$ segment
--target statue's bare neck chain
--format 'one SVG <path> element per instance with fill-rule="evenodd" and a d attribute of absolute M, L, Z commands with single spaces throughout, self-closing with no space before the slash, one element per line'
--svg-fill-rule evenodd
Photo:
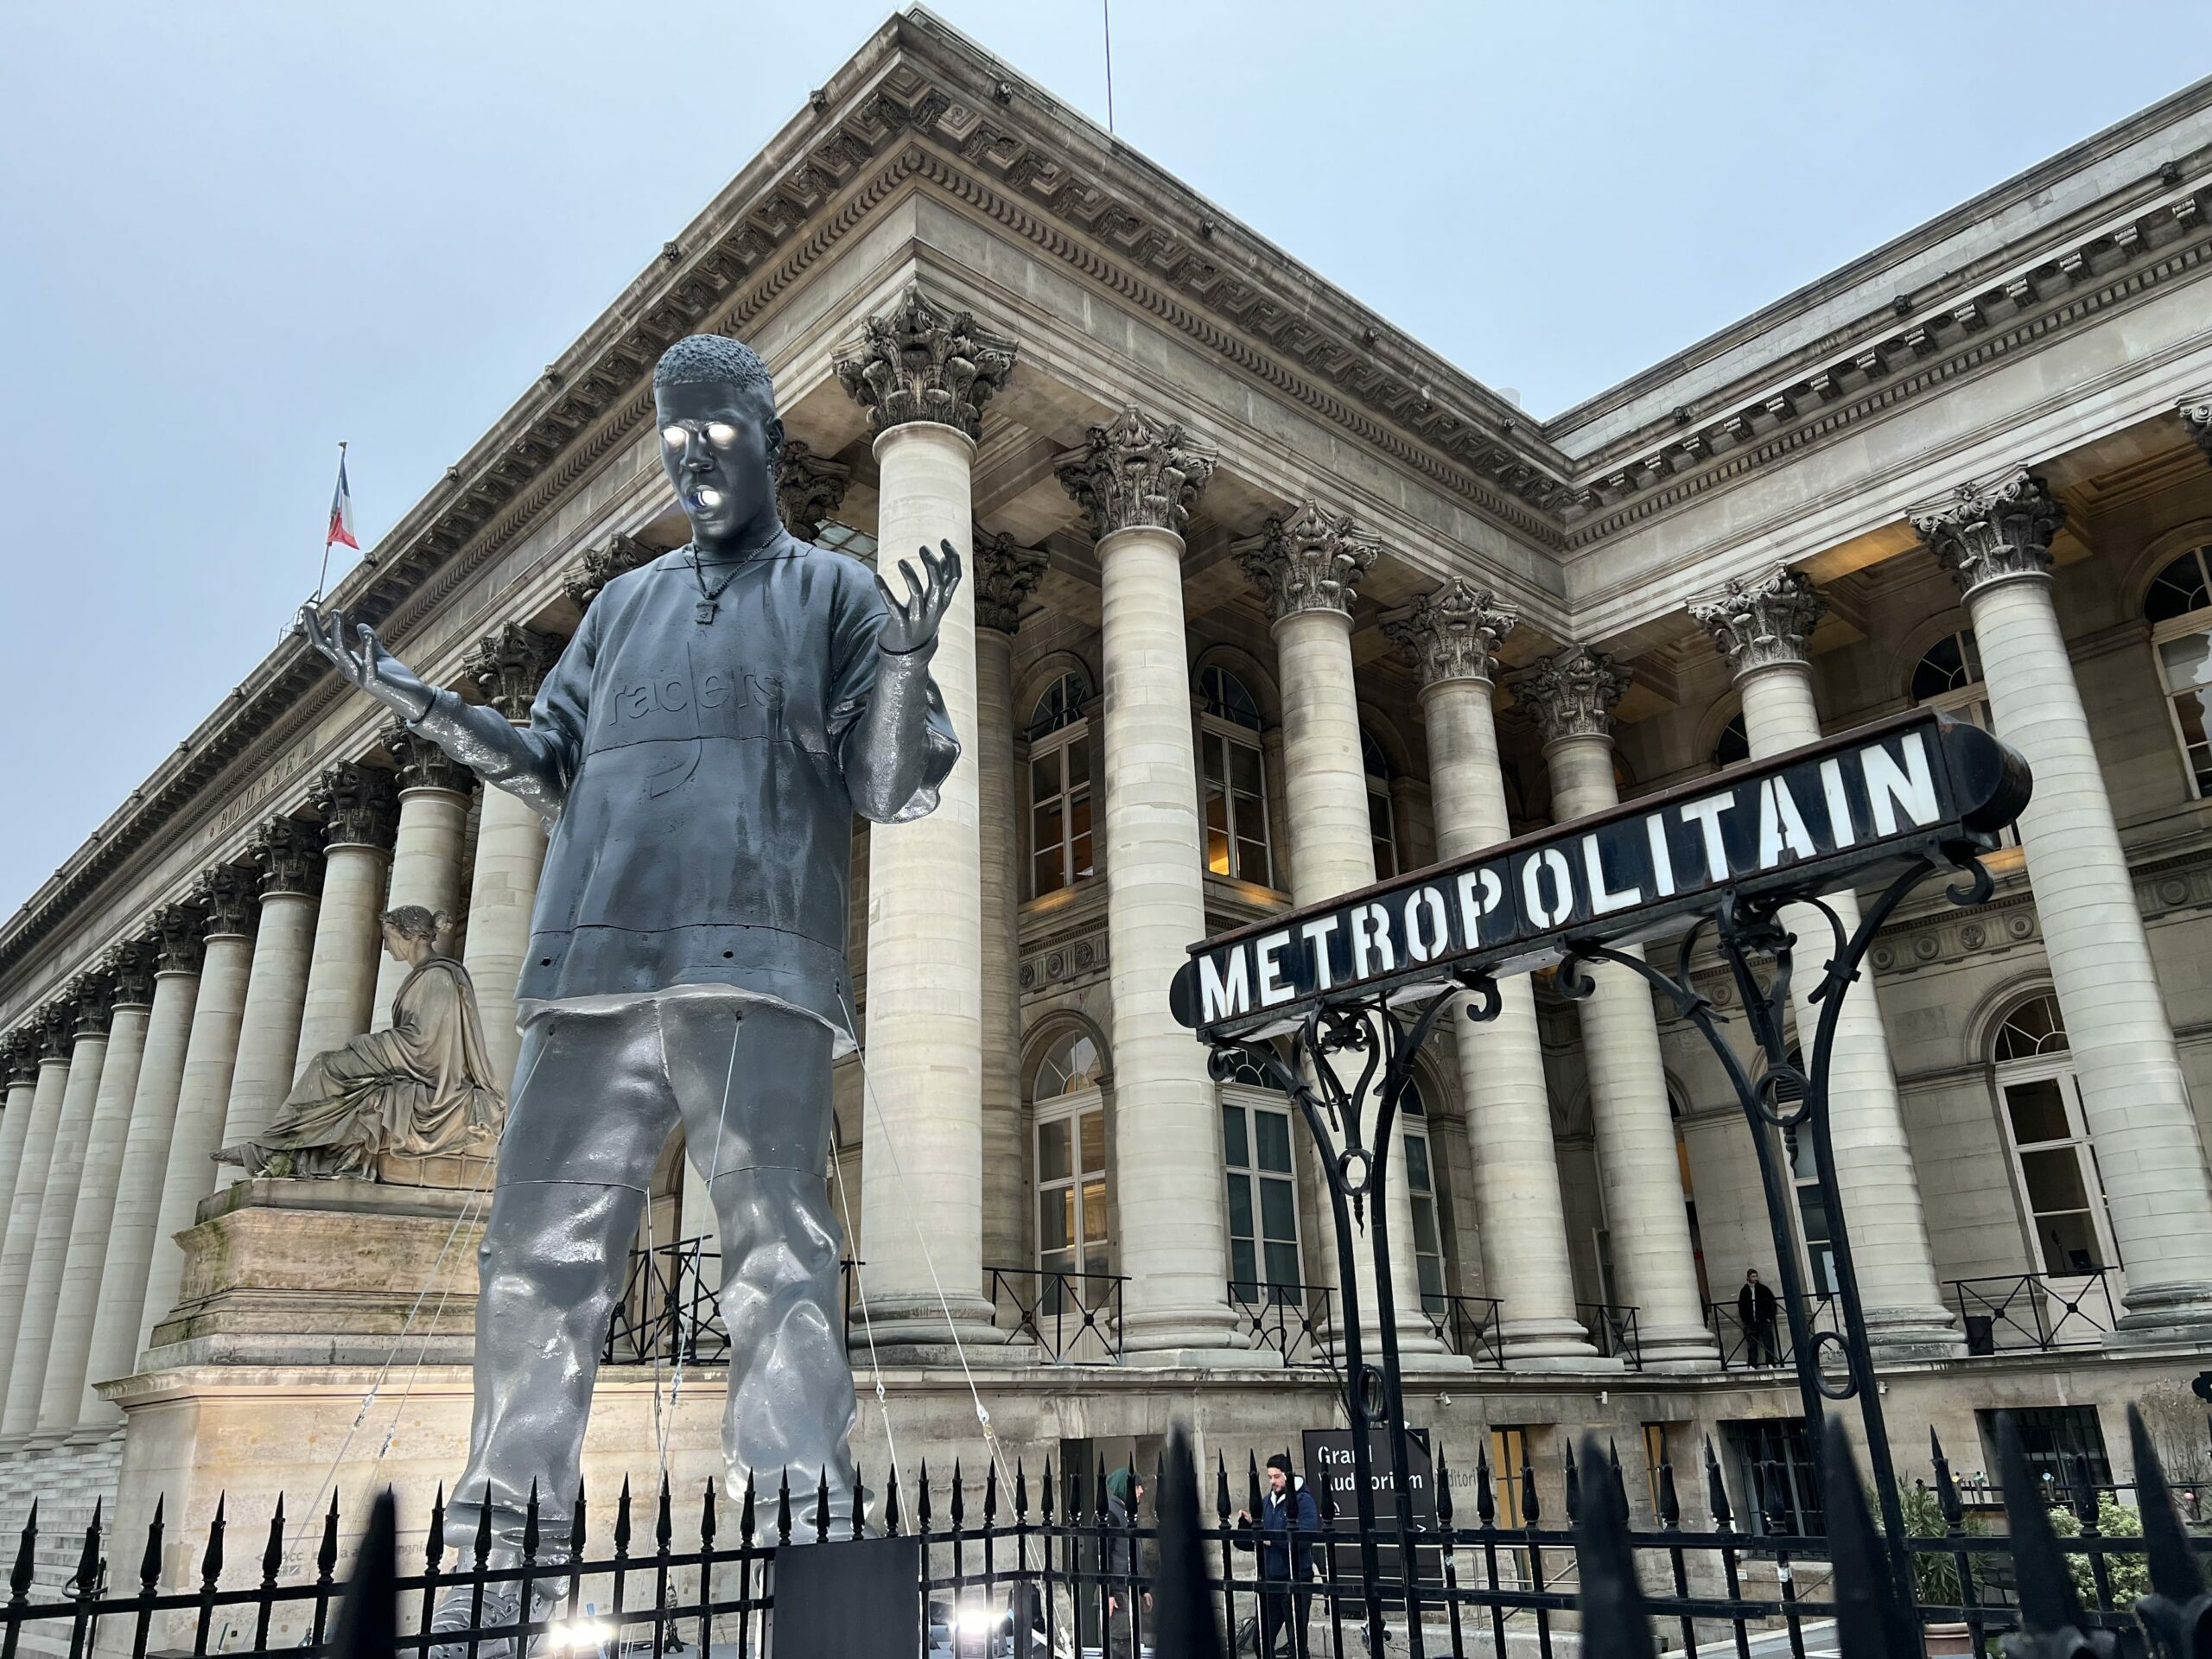
<path fill-rule="evenodd" d="M 719 599 L 743 570 L 747 561 L 741 560 L 718 584 L 709 590 L 703 575 L 697 549 L 695 544 L 689 563 L 702 596 L 695 607 L 695 620 L 701 625 L 712 624 L 717 613 Z"/>

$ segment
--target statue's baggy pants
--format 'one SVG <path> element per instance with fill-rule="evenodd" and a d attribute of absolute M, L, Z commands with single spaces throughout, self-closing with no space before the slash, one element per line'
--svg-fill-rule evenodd
<path fill-rule="evenodd" d="M 719 1305 L 731 1340 L 724 1438 L 731 1494 L 741 1493 L 749 1471 L 770 1494 L 787 1467 L 794 1488 L 810 1492 L 826 1470 L 834 1516 L 850 1514 L 855 1475 L 849 1440 L 857 1412 L 840 1309 L 841 1245 L 826 1179 L 832 1122 L 831 1031 L 819 1021 L 771 1004 L 678 996 L 600 1013 L 556 1011 L 534 1020 L 524 1032 L 480 1263 L 470 1458 L 448 1509 L 446 1538 L 458 1550 L 470 1548 L 487 1492 L 495 1536 L 510 1548 L 519 1543 L 529 1492 L 537 1484 L 543 1539 L 566 1540 L 596 1370 L 660 1153 L 680 1121 L 697 1177 L 710 1181 L 721 1250 Z"/>

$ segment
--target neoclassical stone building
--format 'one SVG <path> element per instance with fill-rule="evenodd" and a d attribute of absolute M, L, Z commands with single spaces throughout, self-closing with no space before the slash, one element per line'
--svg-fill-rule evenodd
<path fill-rule="evenodd" d="M 838 1134 L 868 1456 L 978 1463 L 985 1434 L 1027 1457 L 1145 1455 L 1176 1413 L 1231 1460 L 1335 1420 L 1328 1357 L 1335 1255 L 1309 1153 L 1282 1097 L 1245 1080 L 1217 1084 L 1166 1008 L 1169 977 L 1195 938 L 1924 702 L 1990 725 L 2032 763 L 2037 792 L 1979 910 L 1921 899 L 1884 931 L 1838 1040 L 1837 1159 L 1893 1426 L 1935 1425 L 1965 1468 L 1995 1406 L 2125 1479 L 2120 1403 L 2186 1384 L 2212 1346 L 2212 751 L 2196 689 L 2212 671 L 2212 82 L 2177 94 L 1563 415 L 1541 422 L 1374 315 L 923 11 L 889 21 L 385 538 L 337 593 L 429 677 L 516 719 L 606 581 L 681 543 L 651 426 L 651 365 L 686 331 L 740 334 L 771 361 L 791 437 L 780 474 L 789 522 L 865 558 L 950 539 L 971 561 L 936 668 L 967 750 L 935 816 L 863 837 L 851 932 L 867 1058 L 842 1065 Z M 294 640 L 275 649 L 0 930 L 0 1521 L 37 1488 L 66 1503 L 118 1491 L 126 1528 L 165 1495 L 171 1519 L 395 1479 L 416 1496 L 455 1471 L 467 1421 L 472 1190 L 227 1179 L 207 1155 L 264 1125 L 304 1060 L 386 1018 L 398 965 L 377 962 L 376 912 L 408 901 L 453 912 L 502 1068 L 543 838 L 530 812 L 397 731 Z M 1735 1313 L 1745 1270 L 1777 1273 L 1747 1126 L 1699 1037 L 1618 972 L 1582 1003 L 1516 979 L 1496 1021 L 1434 1046 L 1401 1154 L 1395 1267 L 1415 1420 L 1510 1479 L 1552 1480 L 1561 1436 L 1598 1424 L 1647 1455 L 1790 1458 L 1797 1395 Z M 687 1475 L 715 1466 L 712 1363 L 625 1363 L 604 1370 L 593 1467 L 650 1467 L 660 1434 Z M 702 1236 L 705 1216 L 672 1149 L 639 1250 Z M 1796 1146 L 1797 1266 L 1824 1287 L 1831 1226 Z"/>

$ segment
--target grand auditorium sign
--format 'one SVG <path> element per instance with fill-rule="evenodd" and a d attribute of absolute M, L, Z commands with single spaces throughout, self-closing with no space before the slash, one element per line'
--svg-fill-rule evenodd
<path fill-rule="evenodd" d="M 1319 1001 L 1381 994 L 1395 1005 L 1412 1005 L 1477 980 L 1540 968 L 1577 946 L 1626 944 L 1665 935 L 1713 910 L 1725 894 L 1804 893 L 1847 886 L 1938 851 L 1986 851 L 2026 803 L 2031 782 L 2025 762 L 1986 732 L 1934 711 L 1915 710 L 1766 760 L 1749 763 L 1643 799 L 1226 933 L 1197 944 L 1172 985 L 1172 1010 L 1207 1043 L 1291 1028 Z"/>

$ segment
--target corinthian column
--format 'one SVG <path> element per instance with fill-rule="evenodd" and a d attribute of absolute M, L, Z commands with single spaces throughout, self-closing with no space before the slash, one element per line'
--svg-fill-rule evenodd
<path fill-rule="evenodd" d="M 786 527 L 799 539 L 812 542 L 821 534 L 824 522 L 841 507 L 850 480 L 850 467 L 814 454 L 805 442 L 787 438 L 776 461 L 776 480 L 779 513 Z"/>
<path fill-rule="evenodd" d="M 229 1096 L 218 1144 L 234 1145 L 257 1140 L 290 1092 L 296 1074 L 300 1033 L 310 970 L 324 864 L 320 827 L 285 816 L 267 821 L 252 845 L 251 855 L 261 871 L 259 917 Z M 218 1186 L 245 1178 L 244 1168 L 228 1164 L 218 1169 Z"/>
<path fill-rule="evenodd" d="M 1532 984 L 1526 975 L 1498 981 L 1499 1013 L 1478 1027 L 1458 1020 L 1452 1024 L 1465 1101 L 1486 1291 L 1501 1300 L 1501 1340 L 1509 1363 L 1553 1365 L 1593 1361 L 1594 1351 L 1576 1317 L 1570 1255 Z M 1511 837 L 1493 710 L 1496 649 L 1517 623 L 1517 613 L 1497 604 L 1492 594 L 1455 577 L 1384 626 L 1419 672 L 1440 861 L 1461 860 Z"/>
<path fill-rule="evenodd" d="M 70 989 L 78 1011 L 70 1065 L 26 1280 L 22 1312 L 12 1358 L 4 1415 L 0 1415 L 0 1434 L 24 1433 L 38 1427 L 42 1385 L 51 1349 L 62 1278 L 106 1056 L 114 988 L 112 976 L 103 966 L 79 978 Z"/>
<path fill-rule="evenodd" d="M 0 1366 L 0 1414 L 12 1389 L 13 1357 L 23 1344 L 27 1286 L 31 1274 L 40 1221 L 71 1076 L 78 1021 L 75 1007 L 64 996 L 32 1016 L 40 1066 L 25 1128 L 19 1172 L 0 1243 L 0 1356 L 9 1357 Z"/>
<path fill-rule="evenodd" d="M 944 616 L 931 670 L 964 749 L 932 813 L 913 823 L 870 829 L 861 1230 L 869 1247 L 863 1281 L 876 1339 L 900 1344 L 999 1341 L 982 1277 L 982 939 L 975 583 L 962 582 Z M 893 311 L 868 321 L 852 353 L 837 364 L 841 382 L 868 413 L 879 468 L 878 541 L 886 569 L 944 541 L 960 548 L 971 537 L 971 469 L 982 404 L 1004 385 L 1014 365 L 1015 346 L 910 287 Z"/>
<path fill-rule="evenodd" d="M 93 1322 L 79 1421 L 87 1423 L 120 1422 L 121 1410 L 94 1395 L 91 1385 L 130 1374 L 134 1370 L 163 1182 L 200 982 L 204 916 L 188 905 L 172 905 L 155 913 L 148 939 L 154 969 L 152 1007 L 131 1104 Z"/>
<path fill-rule="evenodd" d="M 184 1260 L 175 1236 L 195 1224 L 198 1205 L 213 1190 L 216 1168 L 211 1159 L 221 1139 L 248 993 L 258 906 L 257 882 L 251 871 L 226 864 L 207 872 L 194 896 L 204 914 L 203 962 L 162 1185 L 137 1345 L 143 1351 L 155 1324 L 164 1319 L 176 1301 Z"/>
<path fill-rule="evenodd" d="M 501 1087 L 511 1093 L 520 1037 L 516 1026 L 515 988 L 528 951 L 535 898 L 546 846 L 546 830 L 532 807 L 505 790 L 487 786 L 480 804 L 464 960 L 476 991 L 486 1048 Z M 544 676 L 559 657 L 563 643 L 554 636 L 511 622 L 480 639 L 463 664 L 489 704 L 515 725 L 528 724 L 531 705 Z"/>
<path fill-rule="evenodd" d="M 2029 761 L 2035 788 L 2018 827 L 2112 1224 L 2126 1270 L 2127 1310 L 2118 1338 L 2204 1340 L 2212 1332 L 2212 1185 L 2130 874 L 2052 596 L 2050 543 L 2064 515 L 2041 480 L 2020 472 L 1986 486 L 1963 487 L 1954 499 L 1911 520 L 1966 597 L 1999 735 Z"/>
<path fill-rule="evenodd" d="M 1637 1307 L 1637 1332 L 1645 1365 L 1681 1370 L 1713 1363 L 1715 1340 L 1704 1324 L 1650 989 L 1628 968 L 1600 963 L 1592 968 L 1595 992 L 1579 1005 L 1613 1263 L 1628 1300 Z M 1618 804 L 1610 711 L 1627 687 L 1627 676 L 1605 654 L 1577 645 L 1541 659 L 1511 681 L 1516 697 L 1531 709 L 1545 736 L 1544 753 L 1553 784 L 1553 817 L 1561 823 Z"/>
<path fill-rule="evenodd" d="M 979 836 L 982 918 L 982 1120 L 983 1157 L 982 1246 L 985 1265 L 1020 1266 L 1025 1203 L 1019 1077 L 1020 1022 L 1018 977 L 1020 874 L 1017 825 L 1020 812 L 1015 767 L 1013 650 L 1021 606 L 1046 574 L 1046 555 L 976 526 L 973 575 L 976 625 Z"/>
<path fill-rule="evenodd" d="M 1204 854 L 1182 593 L 1183 529 L 1215 462 L 1180 427 L 1130 409 L 1057 461 L 1059 480 L 1090 519 L 1101 577 L 1101 747 L 1113 1057 L 1115 1178 L 1124 1290 L 1124 1346 L 1164 1363 L 1179 1354 L 1215 1364 L 1246 1357 L 1227 1300 L 1228 1267 L 1219 1118 L 1203 1053 L 1168 1014 L 1167 987 L 1190 943 L 1205 935 Z"/>
<path fill-rule="evenodd" d="M 73 1428 L 79 1420 L 93 1327 L 102 1294 L 102 1279 L 132 1104 L 142 1067 L 152 1003 L 154 964 L 151 949 L 141 941 L 120 947 L 105 965 L 113 988 L 108 1034 L 59 1282 L 49 1351 L 38 1400 L 36 1426 L 44 1430 Z"/>
<path fill-rule="evenodd" d="M 398 766 L 399 810 L 386 908 L 413 905 L 461 920 L 460 876 L 474 775 L 429 740 L 396 726 L 381 734 L 382 741 Z M 404 961 L 385 955 L 379 961 L 370 1021 L 372 1030 L 390 1025 L 391 1001 L 411 970 Z"/>
<path fill-rule="evenodd" d="M 1870 1344 L 1879 1356 L 1900 1359 L 1944 1357 L 1956 1351 L 1957 1339 L 1937 1281 L 1916 1172 L 1882 1018 L 1870 974 L 1850 986 L 1837 1017 L 1829 1072 L 1828 1098 L 1834 1154 Z M 1734 581 L 1688 607 L 1736 677 L 1751 756 L 1761 760 L 1819 741 L 1821 732 L 1806 643 L 1827 602 L 1802 574 L 1778 568 L 1757 577 Z M 1834 944 L 1834 929 L 1818 907 L 1799 905 L 1783 910 L 1781 920 L 1798 940 L 1790 989 L 1799 1040 L 1808 1064 L 1823 1004 L 1814 1000 Z M 1847 888 L 1827 896 L 1848 938 L 1861 918 L 1856 894 Z"/>
<path fill-rule="evenodd" d="M 1284 752 L 1293 897 L 1300 908 L 1369 886 L 1376 880 L 1351 645 L 1351 617 L 1357 586 L 1380 554 L 1379 543 L 1357 531 L 1348 515 L 1329 513 L 1309 501 L 1287 516 L 1270 516 L 1260 537 L 1239 549 L 1239 561 L 1268 610 L 1277 652 L 1284 715 Z M 1393 1241 L 1391 1287 L 1402 1356 L 1423 1369 L 1469 1362 L 1446 1355 L 1427 1319 L 1420 1296 L 1402 1117 L 1394 1121 L 1386 1161 L 1388 1229 Z M 1380 1332 L 1370 1241 L 1362 1237 L 1353 1248 L 1363 1331 Z M 1336 1067 L 1348 1085 L 1359 1070 L 1356 1063 Z M 1370 1100 L 1364 1109 L 1370 1130 L 1377 1103 Z"/>
<path fill-rule="evenodd" d="M 0 1110 L 0 1217 L 9 1213 L 22 1157 L 24 1141 L 30 1122 L 39 1068 L 37 1036 L 34 1028 L 28 1025 L 17 1027 L 0 1041 L 0 1071 L 4 1071 L 6 1089 L 4 1110 Z"/>
<path fill-rule="evenodd" d="M 310 797 L 323 823 L 325 865 L 322 889 L 296 1054 L 302 1061 L 341 1046 L 369 1030 L 382 942 L 378 917 L 385 906 L 397 811 L 392 774 L 348 761 L 324 771 Z"/>

